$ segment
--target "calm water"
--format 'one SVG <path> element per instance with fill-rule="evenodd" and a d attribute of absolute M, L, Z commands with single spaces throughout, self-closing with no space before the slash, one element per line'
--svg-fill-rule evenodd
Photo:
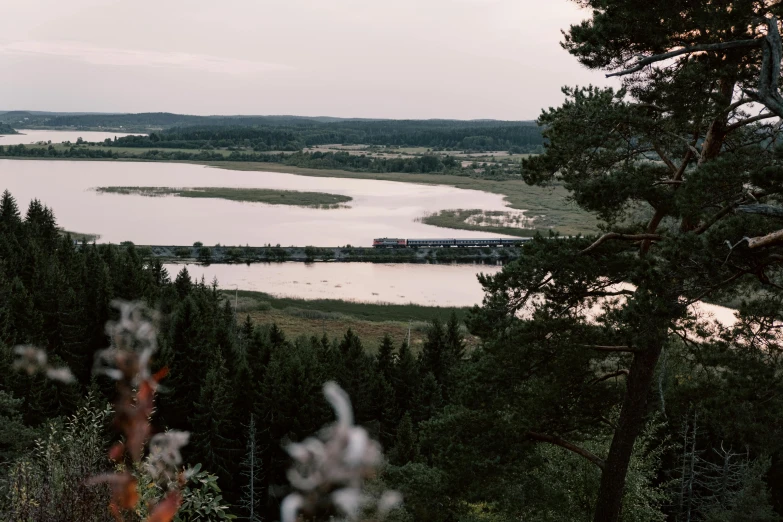
<path fill-rule="evenodd" d="M 166 265 L 172 279 L 185 266 L 192 277 L 199 279 L 203 276 L 208 283 L 217 278 L 220 288 L 260 291 L 278 296 L 308 299 L 338 299 L 365 302 L 405 304 L 410 303 L 431 306 L 470 306 L 482 303 L 483 291 L 476 277 L 478 273 L 495 274 L 501 270 L 501 266 L 483 265 L 375 264 L 371 263 L 317 263 L 311 264 L 288 262 L 277 264 L 229 265 Z M 697 303 L 691 307 L 699 315 L 717 320 L 725 325 L 730 325 L 736 322 L 734 310 L 706 303 Z"/>
<path fill-rule="evenodd" d="M 494 274 L 500 270 L 499 266 L 482 265 L 375 264 L 371 263 L 317 263 L 311 264 L 288 262 L 277 264 L 230 265 L 166 265 L 172 279 L 185 266 L 192 277 L 205 278 L 208 282 L 217 277 L 220 288 L 261 291 L 278 296 L 311 299 L 334 299 L 402 304 L 412 303 L 431 306 L 470 306 L 481 303 L 483 296 L 482 288 L 475 276 L 480 273 Z"/>
<path fill-rule="evenodd" d="M 88 142 L 98 142 L 103 141 L 108 138 L 121 137 L 132 135 L 127 133 L 76 131 L 36 130 L 17 129 L 20 134 L 12 135 L 4 135 L 0 136 L 0 146 L 7 145 L 30 144 L 50 141 L 55 144 L 67 141 L 75 143 L 79 137 Z"/>
<path fill-rule="evenodd" d="M 506 208 L 500 195 L 449 187 L 384 181 L 335 178 L 320 178 L 268 172 L 241 172 L 189 164 L 137 162 L 87 161 L 0 160 L 0 190 L 8 188 L 24 208 L 31 198 L 37 198 L 54 209 L 59 225 L 71 231 L 100 234 L 102 242 L 132 241 L 138 244 L 173 244 L 188 245 L 200 240 L 206 245 L 252 245 L 315 246 L 370 245 L 373 237 L 471 237 L 497 235 L 478 232 L 450 230 L 426 225 L 414 221 L 425 213 L 451 208 L 476 208 L 488 210 L 502 210 Z M 352 196 L 349 208 L 326 210 L 210 199 L 99 194 L 90 189 L 99 186 L 128 186 L 213 186 L 248 187 L 325 192 Z"/>

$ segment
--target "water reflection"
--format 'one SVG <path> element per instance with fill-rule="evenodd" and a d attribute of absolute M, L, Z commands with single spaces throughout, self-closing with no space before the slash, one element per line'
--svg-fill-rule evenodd
<path fill-rule="evenodd" d="M 172 278 L 185 266 L 192 277 L 204 278 L 209 282 L 216 277 L 221 288 L 260 291 L 278 296 L 312 299 L 331 299 L 402 304 L 412 303 L 429 306 L 455 306 L 464 307 L 482 303 L 483 291 L 476 277 L 478 273 L 495 274 L 502 268 L 494 265 L 443 265 L 409 264 L 341 263 L 319 263 L 309 264 L 293 262 L 276 264 L 228 265 L 165 265 Z"/>
<path fill-rule="evenodd" d="M 101 241 L 110 242 L 132 241 L 137 244 L 190 245 L 199 240 L 206 245 L 225 245 L 340 246 L 344 245 L 369 246 L 373 237 L 420 237 L 424 238 L 498 236 L 494 234 L 440 228 L 415 222 L 424 213 L 449 208 L 479 208 L 489 210 L 501 210 L 506 208 L 501 195 L 443 186 L 360 179 L 311 177 L 269 172 L 241 172 L 189 164 L 111 161 L 0 160 L 0 190 L 8 188 L 24 208 L 32 198 L 38 198 L 54 209 L 59 224 L 68 230 L 101 235 Z M 129 186 L 200 187 L 207 186 L 248 187 L 324 192 L 353 197 L 349 208 L 327 210 L 222 200 L 109 194 L 98 194 L 90 189 L 99 186 Z"/>
<path fill-rule="evenodd" d="M 51 141 L 54 145 L 67 141 L 74 143 L 81 137 L 84 141 L 91 142 L 101 142 L 108 138 L 109 139 L 117 138 L 132 135 L 127 133 L 84 131 L 33 130 L 27 129 L 17 129 L 20 134 L 10 135 L 0 135 L 0 146 L 24 144 L 34 144 L 40 142 L 46 142 Z"/>

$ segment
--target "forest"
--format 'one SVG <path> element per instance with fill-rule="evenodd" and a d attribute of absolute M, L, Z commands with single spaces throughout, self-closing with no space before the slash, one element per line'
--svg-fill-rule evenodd
<path fill-rule="evenodd" d="M 512 149 L 518 152 L 532 152 L 540 150 L 543 143 L 541 132 L 535 122 L 483 120 L 472 121 L 450 120 L 383 120 L 297 117 L 287 116 L 191 116 L 162 113 L 124 114 L 109 115 L 101 114 L 60 116 L 51 114 L 26 116 L 20 123 L 21 114 L 13 113 L 0 114 L 0 121 L 21 128 L 42 128 L 88 130 L 109 129 L 121 132 L 145 132 L 150 136 L 131 136 L 114 140 L 113 145 L 127 147 L 194 149 L 224 147 L 248 146 L 256 151 L 296 151 L 306 147 L 328 144 L 358 144 L 403 147 L 424 147 L 448 150 L 491 151 Z"/>
<path fill-rule="evenodd" d="M 280 152 L 274 153 L 239 152 L 224 153 L 220 151 L 201 150 L 197 151 L 156 149 L 143 149 L 136 153 L 109 148 L 74 145 L 63 148 L 58 148 L 52 145 L 44 146 L 19 145 L 0 146 L 0 157 L 51 159 L 55 158 L 74 159 L 133 159 L 149 161 L 183 161 L 214 162 L 218 161 L 272 163 L 312 169 L 333 169 L 373 173 L 442 174 L 502 179 L 520 178 L 519 164 L 491 164 L 475 162 L 467 167 L 463 167 L 461 161 L 453 157 L 431 154 L 391 158 L 352 154 L 348 152 L 334 151 L 297 152 L 290 154 Z"/>
<path fill-rule="evenodd" d="M 161 313 L 155 369 L 168 368 L 153 421 L 156 430 L 186 430 L 192 435 L 183 452 L 185 465 L 196 466 L 207 485 L 198 493 L 217 521 L 224 516 L 249 517 L 247 461 L 251 453 L 261 469 L 254 481 L 254 516 L 276 521 L 281 498 L 287 493 L 285 443 L 314 433 L 330 419 L 330 410 L 319 391 L 325 381 L 336 380 L 352 398 L 357 422 L 385 447 L 387 461 L 373 486 L 398 489 L 405 497 L 404 507 L 389 515 L 395 520 L 580 520 L 591 515 L 600 478 L 599 467 L 566 448 L 559 437 L 534 431 L 543 429 L 579 440 L 592 455 L 607 451 L 624 383 L 622 374 L 612 370 L 625 356 L 587 351 L 576 357 L 554 347 L 558 337 L 536 342 L 541 325 L 512 327 L 511 339 L 497 331 L 497 309 L 490 301 L 466 317 L 448 316 L 433 321 L 417 354 L 400 339 L 361 340 L 349 330 L 338 340 L 316 335 L 291 339 L 276 326 L 240 319 L 215 282 L 193 281 L 186 269 L 171 275 L 156 260 L 146 258 L 132 246 L 78 244 L 60 235 L 53 212 L 34 199 L 23 215 L 12 195 L 6 192 L 0 201 L 0 280 L 2 329 L 0 361 L 0 459 L 3 520 L 102 520 L 109 493 L 84 484 L 84 477 L 110 471 L 110 463 L 99 456 L 116 436 L 107 421 L 114 392 L 109 378 L 92 374 L 94 356 L 108 345 L 103 325 L 118 314 L 110 305 L 115 298 L 147 302 Z M 631 520 L 663 520 L 666 513 L 710 516 L 709 520 L 778 520 L 783 478 L 779 473 L 780 439 L 773 435 L 781 417 L 780 362 L 771 352 L 729 350 L 724 337 L 698 349 L 699 357 L 693 359 L 691 342 L 684 336 L 668 343 L 666 364 L 658 374 L 652 414 L 636 444 L 623 505 Z M 13 346 L 45 346 L 48 366 L 70 368 L 75 381 L 65 385 L 40 374 L 15 371 Z M 461 325 L 464 319 L 484 342 L 482 348 L 466 353 Z M 484 282 L 490 291 L 503 283 L 510 273 Z M 597 378 L 595 364 L 607 367 L 608 375 Z M 178 520 L 192 520 L 185 507 Z M 757 517 L 743 519 L 751 505 Z M 373 354 L 366 347 L 367 341 L 379 346 Z M 537 248 L 552 248 L 542 237 Z"/>
<path fill-rule="evenodd" d="M 375 519 L 358 511 L 361 501 L 381 501 L 391 489 L 403 496 L 386 520 L 413 521 L 775 522 L 783 518 L 783 229 L 783 176 L 781 67 L 783 3 L 750 1 L 641 3 L 633 0 L 579 0 L 590 18 L 563 32 L 563 46 L 581 65 L 618 78 L 620 87 L 563 87 L 564 102 L 539 115 L 545 151 L 522 161 L 521 175 L 529 185 L 566 187 L 571 202 L 600 221 L 600 235 L 538 235 L 519 248 L 519 256 L 494 275 L 482 275 L 483 301 L 465 314 L 434 319 L 419 350 L 398 339 L 360 339 L 350 330 L 334 340 L 316 332 L 292 338 L 274 324 L 255 324 L 236 313 L 215 282 L 195 281 L 184 270 L 172 275 L 132 246 L 78 244 L 58 232 L 54 211 L 37 201 L 17 203 L 7 191 L 0 201 L 0 479 L 2 520 L 98 521 L 107 519 L 105 505 L 128 520 L 329 520 L 333 517 Z M 734 319 L 720 323 L 696 308 L 701 301 L 732 304 Z M 157 476 L 172 465 L 179 470 L 168 493 Z M 337 422 L 315 439 L 293 446 L 336 418 Z M 468 350 L 464 329 L 479 341 Z M 363 492 L 337 486 L 349 480 Z M 164 440 L 177 450 L 160 453 Z M 334 469 L 321 466 L 346 456 Z"/>

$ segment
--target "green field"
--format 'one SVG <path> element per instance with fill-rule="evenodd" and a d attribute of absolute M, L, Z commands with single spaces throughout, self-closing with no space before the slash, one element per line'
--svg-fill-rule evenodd
<path fill-rule="evenodd" d="M 234 201 L 262 203 L 276 205 L 288 205 L 315 208 L 338 208 L 353 199 L 347 196 L 316 192 L 306 192 L 266 189 L 218 187 L 200 187 L 186 188 L 152 187 L 115 186 L 113 187 L 96 187 L 95 192 L 130 195 L 139 195 L 151 197 L 170 196 L 193 198 L 201 198 L 224 199 Z"/>
<path fill-rule="evenodd" d="M 238 319 L 243 321 L 248 314 L 257 324 L 277 324 L 291 339 L 303 335 L 325 335 L 329 338 L 341 338 L 349 327 L 358 335 L 369 350 L 374 351 L 381 338 L 388 333 L 398 345 L 407 337 L 410 328 L 411 348 L 417 352 L 425 340 L 428 323 L 436 318 L 446 321 L 453 310 L 464 321 L 468 308 L 430 307 L 416 305 L 374 304 L 335 300 L 309 300 L 275 297 L 261 292 L 243 291 L 226 291 L 225 296 L 233 305 L 236 297 Z M 479 343 L 477 338 L 466 335 L 467 346 L 474 347 Z"/>

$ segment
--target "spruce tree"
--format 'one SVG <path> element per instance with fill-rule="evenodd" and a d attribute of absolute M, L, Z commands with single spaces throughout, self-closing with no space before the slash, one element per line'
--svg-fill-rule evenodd
<path fill-rule="evenodd" d="M 388 333 L 384 335 L 384 336 L 379 346 L 377 355 L 376 356 L 376 362 L 378 373 L 385 379 L 391 383 L 394 366 L 394 345 L 392 340 Z"/>
<path fill-rule="evenodd" d="M 219 353 L 214 353 L 208 360 L 209 368 L 201 385 L 190 422 L 193 427 L 192 435 L 194 458 L 212 472 L 223 478 L 227 485 L 231 485 L 231 467 L 230 459 L 233 449 L 235 428 L 231 424 L 231 384 L 228 378 L 228 373 L 222 357 Z"/>
<path fill-rule="evenodd" d="M 391 382 L 393 388 L 398 411 L 403 412 L 409 411 L 413 408 L 415 391 L 419 383 L 419 368 L 417 362 L 406 341 L 402 343 L 393 371 L 393 376 Z"/>
<path fill-rule="evenodd" d="M 258 448 L 258 444 L 254 414 L 250 413 L 250 421 L 247 428 L 247 439 L 245 455 L 240 465 L 241 473 L 245 480 L 242 490 L 242 495 L 240 501 L 240 506 L 244 511 L 249 522 L 261 522 L 261 518 L 262 478 L 261 458 Z"/>
<path fill-rule="evenodd" d="M 393 465 L 402 466 L 415 460 L 418 454 L 418 446 L 410 413 L 406 412 L 398 425 L 394 443 L 389 453 L 389 460 Z"/>

